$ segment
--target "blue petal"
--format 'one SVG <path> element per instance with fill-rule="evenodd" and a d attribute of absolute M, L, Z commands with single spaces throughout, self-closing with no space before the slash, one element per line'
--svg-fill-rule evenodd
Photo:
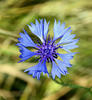
<path fill-rule="evenodd" d="M 49 76 L 46 65 L 46 61 L 42 62 L 44 63 L 40 62 L 36 65 L 25 70 L 24 72 L 30 71 L 28 73 L 28 74 L 33 76 L 34 79 L 36 76 L 39 81 L 40 77 L 41 72 L 42 72 L 46 74 L 46 72 L 48 76 Z"/>
<path fill-rule="evenodd" d="M 78 48 L 78 45 L 75 44 L 77 43 L 79 39 L 75 39 L 73 42 L 65 45 L 63 45 L 62 49 L 63 49 L 68 52 L 70 52 L 71 49 Z"/>
<path fill-rule="evenodd" d="M 66 65 L 67 63 L 67 67 L 71 67 L 70 61 L 76 53 L 76 52 L 73 53 L 61 54 L 58 53 L 58 54 L 61 58 Z"/>
<path fill-rule="evenodd" d="M 49 22 L 47 23 L 45 19 L 44 22 L 42 18 L 40 21 L 40 24 L 36 19 L 36 24 L 31 23 L 31 27 L 29 24 L 28 26 L 32 33 L 39 37 L 43 43 L 44 40 L 46 40 L 47 34 L 48 32 Z"/>
<path fill-rule="evenodd" d="M 69 31 L 65 33 L 59 42 L 59 44 L 65 42 L 69 39 L 70 35 L 70 34 L 72 31 L 73 30 L 69 30 Z M 71 38 L 70 37 L 70 39 L 71 39 Z"/>
<path fill-rule="evenodd" d="M 19 33 L 21 37 L 22 38 L 18 38 L 18 39 L 20 43 L 15 44 L 18 46 L 22 46 L 22 45 L 26 47 L 36 47 L 36 45 L 32 40 L 25 30 L 24 31 L 25 34 L 21 33 Z"/>
<path fill-rule="evenodd" d="M 64 22 L 61 26 L 60 23 L 60 22 L 59 20 L 57 24 L 55 19 L 54 26 L 54 30 L 53 28 L 54 33 L 54 37 L 53 40 L 55 40 L 59 38 L 69 31 L 70 29 L 70 27 L 65 29 L 64 30 L 65 26 L 65 24 Z"/>
<path fill-rule="evenodd" d="M 57 64 L 53 61 L 52 64 L 52 68 L 51 75 L 52 73 L 52 77 L 54 80 L 56 75 L 58 77 L 61 78 L 61 74 L 62 72 L 59 68 Z"/>
<path fill-rule="evenodd" d="M 73 34 L 71 36 L 70 32 L 71 34 L 72 30 L 69 30 L 69 32 L 65 33 L 61 39 L 58 44 L 70 43 L 73 42 L 77 41 L 77 43 L 79 39 L 72 39 L 77 35 Z"/>
<path fill-rule="evenodd" d="M 44 22 L 44 39 L 46 40 L 47 35 L 48 31 L 49 24 L 50 22 L 47 23 L 45 19 Z"/>
<path fill-rule="evenodd" d="M 63 75 L 66 75 L 68 73 L 67 70 L 67 63 L 66 65 L 63 61 L 56 59 L 56 61 Z"/>
<path fill-rule="evenodd" d="M 37 54 L 34 52 L 32 52 L 26 48 L 22 46 L 18 48 L 20 48 L 21 55 L 19 57 L 23 60 L 18 61 L 20 62 L 24 61 L 30 58 L 35 55 Z"/>

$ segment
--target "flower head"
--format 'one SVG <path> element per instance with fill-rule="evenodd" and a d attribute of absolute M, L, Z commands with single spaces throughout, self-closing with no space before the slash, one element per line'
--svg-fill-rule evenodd
<path fill-rule="evenodd" d="M 24 29 L 24 33 L 19 33 L 21 37 L 22 38 L 18 38 L 18 39 L 20 43 L 17 43 L 17 46 L 19 46 L 21 54 L 19 57 L 22 59 L 18 62 L 22 62 L 36 55 L 37 56 L 39 57 L 39 63 L 36 65 L 25 70 L 24 72 L 27 72 L 28 70 L 28 74 L 33 76 L 34 79 L 36 76 L 39 81 L 41 73 L 46 74 L 49 76 L 49 74 L 46 66 L 46 62 L 51 62 L 52 66 L 51 74 L 53 79 L 55 79 L 55 75 L 56 76 L 60 78 L 61 78 L 61 74 L 64 75 L 65 75 L 69 72 L 67 72 L 67 67 L 71 67 L 70 61 L 76 53 L 72 53 L 70 50 L 79 47 L 75 44 L 77 43 L 79 39 L 74 39 L 75 35 L 76 34 L 71 34 L 71 27 L 67 28 L 65 28 L 65 23 L 61 24 L 59 20 L 57 23 L 55 19 L 54 25 L 54 29 L 53 27 L 54 36 L 53 39 L 51 39 L 49 34 L 47 37 L 48 32 L 49 22 L 47 24 L 47 21 L 42 19 L 41 19 L 39 23 L 37 19 L 36 22 L 36 24 L 31 23 L 31 25 L 28 25 L 28 26 L 32 33 L 38 37 L 41 41 L 41 44 L 37 39 L 38 43 L 36 45 L 31 38 Z M 65 50 L 67 53 L 62 54 L 57 52 L 57 48 L 58 50 L 59 48 Z M 32 47 L 36 50 L 33 52 L 31 51 L 26 48 L 27 47 Z M 61 40 L 56 44 L 56 40 L 59 39 Z M 63 60 L 58 60 L 58 56 Z"/>

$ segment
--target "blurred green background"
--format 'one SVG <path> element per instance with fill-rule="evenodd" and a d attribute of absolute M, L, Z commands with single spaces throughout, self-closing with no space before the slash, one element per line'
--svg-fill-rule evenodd
<path fill-rule="evenodd" d="M 92 0 L 0 0 L 0 100 L 92 100 Z M 23 72 L 23 70 L 36 64 L 35 61 L 36 58 L 31 59 L 22 63 L 17 63 L 19 60 L 18 56 L 20 54 L 18 49 L 19 48 L 14 45 L 18 42 L 17 39 L 19 36 L 19 32 L 21 32 L 23 28 L 28 29 L 26 25 L 30 23 L 31 22 L 35 23 L 35 19 L 39 19 L 40 18 L 46 18 L 47 21 L 51 20 L 50 21 L 50 32 L 49 32 L 53 37 L 53 32 L 52 34 L 54 19 L 61 20 L 61 22 L 66 22 L 66 27 L 67 27 L 71 26 L 73 31 L 72 33 L 76 34 L 76 38 L 80 38 L 80 40 L 78 44 L 79 48 L 73 51 L 77 51 L 80 53 L 76 55 L 72 61 L 73 66 L 72 68 L 68 68 L 69 74 L 66 76 L 62 76 L 62 78 L 60 79 L 56 78 L 56 81 L 54 81 L 50 78 L 47 78 L 47 76 L 41 76 L 41 80 L 34 79 L 30 76 Z M 31 32 L 29 30 L 29 36 Z"/>

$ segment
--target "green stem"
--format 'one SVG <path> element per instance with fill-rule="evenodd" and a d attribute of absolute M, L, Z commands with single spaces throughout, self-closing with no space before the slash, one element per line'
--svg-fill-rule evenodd
<path fill-rule="evenodd" d="M 67 84 L 69 83 L 60 82 L 56 80 L 53 80 L 51 76 L 50 76 L 53 81 L 63 86 L 67 86 L 71 88 L 81 88 L 85 89 L 90 92 L 92 93 L 92 90 L 91 89 L 92 87 L 87 87 L 82 86 L 74 84 L 69 84 L 71 83 Z"/>

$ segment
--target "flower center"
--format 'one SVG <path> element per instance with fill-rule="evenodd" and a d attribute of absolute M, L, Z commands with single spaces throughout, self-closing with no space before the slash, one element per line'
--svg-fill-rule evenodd
<path fill-rule="evenodd" d="M 44 49 L 44 53 L 49 54 L 50 53 L 50 49 Z"/>
<path fill-rule="evenodd" d="M 49 63 L 51 61 L 52 62 L 56 57 L 57 59 L 56 48 L 57 48 L 53 43 L 49 43 L 48 42 L 44 43 L 41 45 L 39 47 L 38 51 L 37 51 L 40 56 L 41 61 L 42 59 L 46 59 Z"/>

